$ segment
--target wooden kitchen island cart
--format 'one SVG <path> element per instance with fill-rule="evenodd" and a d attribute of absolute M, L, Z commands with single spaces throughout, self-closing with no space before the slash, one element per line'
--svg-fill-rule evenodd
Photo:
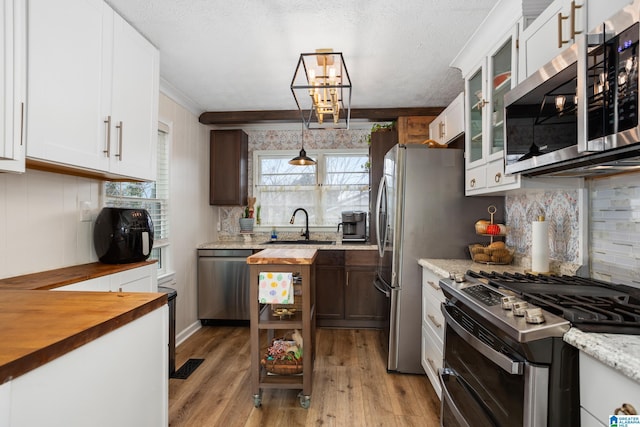
<path fill-rule="evenodd" d="M 260 407 L 262 400 L 262 390 L 275 388 L 300 389 L 298 396 L 302 407 L 309 408 L 310 401 L 315 353 L 315 267 L 316 249 L 269 248 L 246 258 L 250 268 L 250 292 L 251 386 L 255 407 Z M 301 330 L 303 348 L 301 373 L 290 375 L 269 373 L 261 363 L 261 358 L 274 337 L 279 338 L 288 331 Z M 288 315 L 277 315 L 271 304 L 260 304 L 259 299 L 259 274 L 271 272 L 290 273 L 301 279 L 300 287 L 301 293 L 294 296 L 296 312 Z"/>

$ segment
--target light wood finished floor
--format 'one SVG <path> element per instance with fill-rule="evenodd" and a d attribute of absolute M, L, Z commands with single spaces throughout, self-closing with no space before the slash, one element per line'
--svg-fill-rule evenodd
<path fill-rule="evenodd" d="M 317 329 L 317 352 L 310 408 L 304 409 L 299 405 L 298 390 L 263 390 L 262 407 L 255 409 L 250 387 L 249 356 L 250 352 L 249 327 L 220 327 L 206 326 L 177 348 L 176 365 L 178 369 L 189 357 L 206 359 L 187 380 L 169 379 L 169 423 L 171 427 L 233 426 L 368 426 L 438 426 L 439 400 L 425 375 L 388 374 L 383 360 L 379 330 L 329 329 Z"/>

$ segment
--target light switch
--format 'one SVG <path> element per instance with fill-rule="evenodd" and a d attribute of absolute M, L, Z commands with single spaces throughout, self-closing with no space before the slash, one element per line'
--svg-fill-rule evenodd
<path fill-rule="evenodd" d="M 79 203 L 80 213 L 80 221 L 83 222 L 90 222 L 91 220 L 91 202 L 89 201 L 82 201 Z"/>

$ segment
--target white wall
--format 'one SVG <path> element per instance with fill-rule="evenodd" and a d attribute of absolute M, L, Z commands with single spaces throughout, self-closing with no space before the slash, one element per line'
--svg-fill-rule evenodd
<path fill-rule="evenodd" d="M 175 288 L 177 292 L 176 307 L 176 330 L 178 338 L 199 326 L 197 315 L 197 246 L 217 239 L 216 230 L 218 210 L 209 204 L 209 128 L 199 123 L 197 117 L 167 96 L 161 93 L 159 99 L 159 120 L 169 125 L 171 130 L 170 179 L 170 267 L 175 273 Z"/>
<path fill-rule="evenodd" d="M 93 222 L 80 222 L 79 209 L 79 201 L 90 201 L 93 208 L 98 209 L 100 201 L 100 181 L 32 170 L 28 170 L 23 174 L 0 173 L 0 278 L 8 277 L 79 264 L 97 261 L 93 246 L 92 229 Z"/>

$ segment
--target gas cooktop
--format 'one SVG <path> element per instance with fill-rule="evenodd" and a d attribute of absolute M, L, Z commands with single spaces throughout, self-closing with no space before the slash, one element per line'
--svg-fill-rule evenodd
<path fill-rule="evenodd" d="M 515 305 L 527 315 L 529 307 L 544 309 L 542 319 L 537 319 L 533 311 L 531 315 L 532 323 L 544 323 L 544 312 L 548 312 L 565 319 L 573 325 L 586 332 L 630 334 L 640 334 L 640 289 L 576 276 L 554 276 L 513 273 L 480 272 L 468 271 L 465 278 L 486 284 L 492 289 L 512 294 L 511 304 Z M 501 298 L 500 304 L 509 306 L 509 301 L 505 301 Z M 512 306 L 513 314 L 517 313 Z"/>

